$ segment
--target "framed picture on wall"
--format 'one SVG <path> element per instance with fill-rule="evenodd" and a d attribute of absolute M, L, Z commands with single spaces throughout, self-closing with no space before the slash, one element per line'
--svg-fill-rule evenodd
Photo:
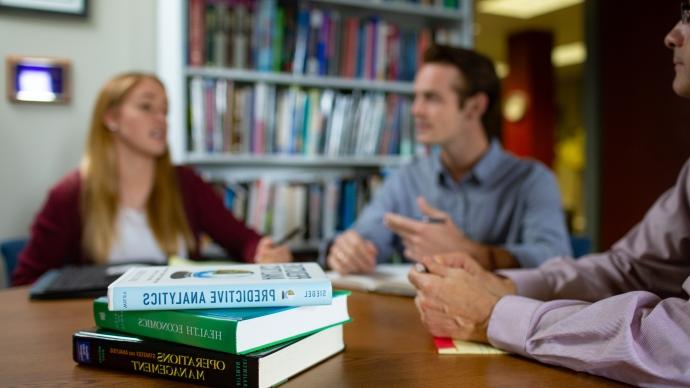
<path fill-rule="evenodd" d="M 88 13 L 88 0 L 0 0 L 0 12 L 7 10 L 26 11 L 57 14 L 68 15 L 82 17 L 86 17 Z"/>

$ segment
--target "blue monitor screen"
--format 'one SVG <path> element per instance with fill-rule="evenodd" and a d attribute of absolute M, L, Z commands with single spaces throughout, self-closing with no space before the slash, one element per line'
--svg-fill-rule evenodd
<path fill-rule="evenodd" d="M 28 63 L 20 63 L 16 63 L 14 82 L 16 99 L 22 101 L 30 101 L 49 102 L 61 100 L 65 91 L 65 72 L 63 66 L 54 64 Z"/>

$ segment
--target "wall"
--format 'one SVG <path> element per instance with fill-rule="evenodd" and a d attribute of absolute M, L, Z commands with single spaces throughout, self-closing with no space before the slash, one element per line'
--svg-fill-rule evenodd
<path fill-rule="evenodd" d="M 606 249 L 638 222 L 657 197 L 673 184 L 682 165 L 690 154 L 690 101 L 677 97 L 670 88 L 673 78 L 672 52 L 663 45 L 664 36 L 680 18 L 677 2 L 653 6 L 645 0 L 631 0 L 621 6 L 620 2 L 596 1 L 599 15 L 599 51 L 601 98 L 601 248 Z"/>
<path fill-rule="evenodd" d="M 30 13 L 0 12 L 0 74 L 5 74 L 5 57 L 10 54 L 63 57 L 71 60 L 73 65 L 73 99 L 68 105 L 34 105 L 9 103 L 5 96 L 6 78 L 0 76 L 0 88 L 3 92 L 0 98 L 0 146 L 0 240 L 16 236 L 27 236 L 31 220 L 41 205 L 47 190 L 64 174 L 78 165 L 84 142 L 92 105 L 99 87 L 115 73 L 134 69 L 154 72 L 156 67 L 156 2 L 132 0 L 102 1 L 91 0 L 88 19 L 82 19 Z"/>

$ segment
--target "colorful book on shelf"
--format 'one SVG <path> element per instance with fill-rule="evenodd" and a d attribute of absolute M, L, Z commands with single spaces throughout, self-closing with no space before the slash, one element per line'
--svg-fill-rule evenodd
<path fill-rule="evenodd" d="M 314 306 L 184 310 L 146 311 L 109 311 L 105 297 L 94 299 L 93 310 L 96 325 L 103 328 L 214 350 L 236 354 L 244 354 L 349 321 L 350 319 L 347 309 L 348 291 L 336 291 L 331 304 Z"/>
<path fill-rule="evenodd" d="M 248 64 L 249 38 L 248 39 L 249 21 L 250 17 L 247 8 L 244 4 L 238 3 L 232 7 L 232 16 L 229 24 L 232 37 L 232 59 L 230 62 L 234 68 L 247 68 Z"/>
<path fill-rule="evenodd" d="M 207 308 L 320 305 L 331 303 L 332 290 L 330 281 L 317 263 L 288 263 L 286 264 L 245 264 L 184 267 L 156 266 L 130 269 L 108 287 L 108 298 L 109 308 L 114 311 L 135 310 L 157 310 Z"/>
<path fill-rule="evenodd" d="M 292 67 L 292 72 L 296 74 L 301 74 L 305 73 L 305 68 L 306 64 L 310 30 L 310 10 L 305 7 L 300 7 L 297 15 L 295 45 Z"/>
<path fill-rule="evenodd" d="M 124 334 L 102 330 L 80 330 L 73 334 L 73 358 L 75 362 L 84 365 L 135 373 L 149 376 L 167 378 L 183 382 L 214 386 L 257 387 L 267 387 L 276 385 L 304 370 L 328 358 L 344 349 L 342 326 L 338 325 L 302 338 L 293 340 L 259 351 L 244 355 L 235 355 L 217 352 Z"/>
<path fill-rule="evenodd" d="M 433 340 L 439 354 L 452 355 L 495 355 L 508 354 L 504 351 L 496 348 L 491 345 L 468 341 L 459 340 L 446 337 L 434 337 Z"/>
<path fill-rule="evenodd" d="M 358 17 L 351 17 L 353 16 L 345 18 L 342 36 L 343 41 L 341 46 L 344 54 L 341 57 L 340 76 L 353 78 L 356 74 L 356 70 L 358 42 L 358 38 L 360 21 Z"/>
<path fill-rule="evenodd" d="M 189 0 L 188 7 L 189 18 L 188 21 L 188 47 L 189 52 L 188 63 L 192 66 L 202 66 L 204 62 L 205 21 L 204 17 L 205 7 L 205 0 Z"/>

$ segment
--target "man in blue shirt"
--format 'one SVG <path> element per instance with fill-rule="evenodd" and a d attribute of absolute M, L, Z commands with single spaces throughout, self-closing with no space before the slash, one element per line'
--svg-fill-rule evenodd
<path fill-rule="evenodd" d="M 437 146 L 438 151 L 400 168 L 388 177 L 369 205 L 364 209 L 353 227 L 336 238 L 327 255 L 327 265 L 342 274 L 374 271 L 377 262 L 389 260 L 396 251 L 409 260 L 418 261 L 424 256 L 454 251 L 469 253 L 485 268 L 534 267 L 550 257 L 571 254 L 557 183 L 552 173 L 539 162 L 519 159 L 504 152 L 499 142 L 501 128 L 500 83 L 491 60 L 473 51 L 445 46 L 433 46 L 425 53 L 423 63 L 415 78 L 412 111 L 415 121 L 417 142 L 429 146 Z"/>

